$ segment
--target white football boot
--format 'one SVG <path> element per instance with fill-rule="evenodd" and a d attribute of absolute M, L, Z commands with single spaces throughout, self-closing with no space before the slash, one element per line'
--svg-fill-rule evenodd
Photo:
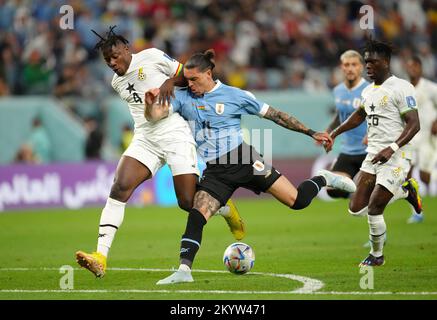
<path fill-rule="evenodd" d="M 356 191 L 356 186 L 352 179 L 348 177 L 342 175 L 336 174 L 327 170 L 319 170 L 316 174 L 322 176 L 326 179 L 327 187 L 330 187 L 348 192 L 348 193 L 352 193 Z"/>
<path fill-rule="evenodd" d="M 159 280 L 156 284 L 158 285 L 162 285 L 178 283 L 189 282 L 194 282 L 193 278 L 191 274 L 191 269 L 186 265 L 180 265 L 179 269 L 169 276 L 163 279 Z"/>

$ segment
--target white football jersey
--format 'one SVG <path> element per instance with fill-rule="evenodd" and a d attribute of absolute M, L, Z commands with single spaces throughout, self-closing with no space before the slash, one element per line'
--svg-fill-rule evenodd
<path fill-rule="evenodd" d="M 417 100 L 419 117 L 420 121 L 421 130 L 414 138 L 414 143 L 419 143 L 419 140 L 429 138 L 431 133 L 431 128 L 433 121 L 437 119 L 437 84 L 429 80 L 424 78 L 420 78 L 419 81 L 415 87 L 416 91 Z"/>
<path fill-rule="evenodd" d="M 403 114 L 412 110 L 417 110 L 417 106 L 415 89 L 413 85 L 407 81 L 396 77 L 397 76 L 391 76 L 378 86 L 373 83 L 366 87 L 362 93 L 362 98 L 361 107 L 364 108 L 367 115 L 368 133 L 368 143 L 367 152 L 373 154 L 377 153 L 397 140 L 405 128 L 405 123 L 402 117 Z M 411 142 L 400 148 L 404 158 L 411 159 L 412 155 L 412 151 Z"/>
<path fill-rule="evenodd" d="M 155 123 L 148 122 L 145 118 L 144 113 L 145 104 L 144 106 L 145 93 L 150 89 L 160 87 L 164 81 L 175 76 L 182 69 L 182 64 L 170 57 L 162 51 L 155 48 L 151 48 L 132 55 L 132 60 L 126 73 L 122 77 L 115 74 L 112 80 L 112 86 L 122 99 L 127 102 L 131 114 L 135 123 L 135 130 L 142 129 L 146 134 L 150 134 L 149 138 L 153 140 L 162 137 L 163 134 L 182 129 L 187 132 L 190 132 L 188 124 L 180 115 L 176 113 Z"/>

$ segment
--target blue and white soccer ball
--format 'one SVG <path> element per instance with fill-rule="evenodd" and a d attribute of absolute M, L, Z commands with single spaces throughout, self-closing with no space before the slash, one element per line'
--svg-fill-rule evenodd
<path fill-rule="evenodd" d="M 252 248 L 248 245 L 244 243 L 240 242 L 235 242 L 237 243 L 233 243 L 227 247 L 224 253 L 223 260 L 224 264 L 228 270 L 232 273 L 239 274 L 244 274 L 248 272 L 253 268 L 255 260 L 255 254 Z"/>

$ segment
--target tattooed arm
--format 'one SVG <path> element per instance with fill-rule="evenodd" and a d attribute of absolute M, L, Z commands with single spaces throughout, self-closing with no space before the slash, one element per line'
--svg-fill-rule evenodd
<path fill-rule="evenodd" d="M 270 106 L 269 107 L 264 117 L 287 129 L 305 134 L 311 137 L 317 141 L 321 143 L 330 141 L 331 139 L 327 133 L 316 132 L 308 128 L 292 116 L 284 112 L 277 110 Z"/>

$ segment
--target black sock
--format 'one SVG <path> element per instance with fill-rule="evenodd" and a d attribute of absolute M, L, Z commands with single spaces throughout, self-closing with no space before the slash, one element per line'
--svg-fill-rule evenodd
<path fill-rule="evenodd" d="M 197 210 L 193 208 L 189 213 L 185 232 L 182 237 L 181 243 L 180 256 L 181 263 L 186 264 L 191 268 L 193 262 L 196 254 L 200 247 L 202 236 L 203 228 L 207 221 L 201 213 Z"/>
<path fill-rule="evenodd" d="M 303 182 L 299 185 L 297 189 L 298 193 L 295 202 L 291 208 L 297 210 L 305 208 L 310 204 L 312 200 L 318 193 L 322 187 L 326 186 L 326 180 L 321 176 L 316 176 L 312 178 Z"/>
<path fill-rule="evenodd" d="M 349 198 L 350 194 L 351 193 L 342 190 L 336 189 L 329 189 L 328 188 L 327 193 L 331 198 Z"/>

